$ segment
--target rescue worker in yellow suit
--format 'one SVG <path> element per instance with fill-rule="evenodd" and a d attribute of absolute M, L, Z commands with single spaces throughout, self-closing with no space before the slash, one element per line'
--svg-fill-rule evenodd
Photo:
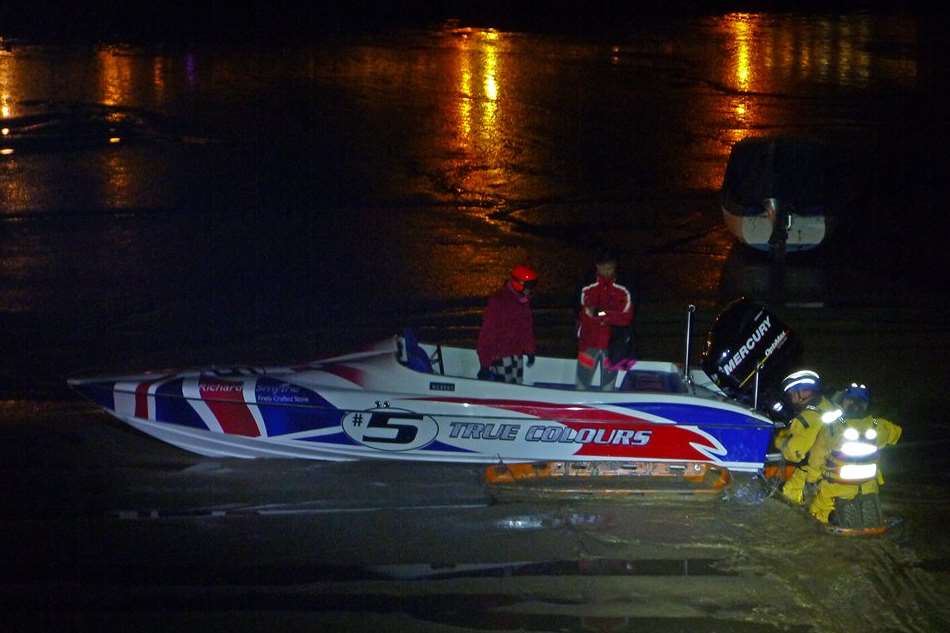
<path fill-rule="evenodd" d="M 779 432 L 775 439 L 775 445 L 781 452 L 786 461 L 796 464 L 793 473 L 783 485 L 781 492 L 784 499 L 793 504 L 800 506 L 804 505 L 804 490 L 806 483 L 815 483 L 820 479 L 822 470 L 810 464 L 807 457 L 826 421 L 840 418 L 840 413 L 830 401 L 821 394 L 821 378 L 815 371 L 804 370 L 794 372 L 783 379 L 781 385 L 783 396 L 791 407 L 794 416 L 789 426 Z"/>
<path fill-rule="evenodd" d="M 817 493 L 809 507 L 810 515 L 826 525 L 838 499 L 850 500 L 859 494 L 876 494 L 884 480 L 877 463 L 880 448 L 897 443 L 902 433 L 901 427 L 886 419 L 869 415 L 870 391 L 864 384 L 853 383 L 834 399 L 839 401 L 842 414 L 835 422 L 824 425 L 809 456 L 809 468 L 821 469 L 821 479 L 818 485 Z"/>

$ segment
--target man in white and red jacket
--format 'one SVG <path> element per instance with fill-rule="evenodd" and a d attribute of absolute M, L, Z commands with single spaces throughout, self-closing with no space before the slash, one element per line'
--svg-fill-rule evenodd
<path fill-rule="evenodd" d="M 589 390 L 598 364 L 601 368 L 600 390 L 609 391 L 614 390 L 618 369 L 617 363 L 624 359 L 626 352 L 621 352 L 621 357 L 611 360 L 609 352 L 613 337 L 616 344 L 618 336 L 627 338 L 621 344 L 629 343 L 634 312 L 633 296 L 629 288 L 616 282 L 617 270 L 617 257 L 608 249 L 601 249 L 596 258 L 596 276 L 593 281 L 582 286 L 580 290 L 578 317 L 578 359 L 576 388 Z"/>
<path fill-rule="evenodd" d="M 527 355 L 529 366 L 533 366 L 536 348 L 531 307 L 529 302 L 531 293 L 537 281 L 537 273 L 526 265 L 516 265 L 509 280 L 489 298 L 484 314 L 477 345 L 480 367 L 478 378 L 520 384 L 523 379 L 523 355 Z"/>

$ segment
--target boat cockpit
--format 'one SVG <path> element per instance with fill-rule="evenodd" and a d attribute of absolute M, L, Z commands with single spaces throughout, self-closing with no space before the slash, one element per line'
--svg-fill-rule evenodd
<path fill-rule="evenodd" d="M 480 369 L 477 353 L 472 349 L 420 343 L 408 330 L 405 335 L 397 337 L 397 358 L 401 364 L 415 371 L 454 378 L 475 379 Z M 690 387 L 684 381 L 681 367 L 671 362 L 637 360 L 627 369 L 619 369 L 613 391 L 624 392 L 687 393 Z M 571 358 L 560 358 L 537 356 L 533 365 L 524 367 L 522 385 L 543 388 L 576 391 L 576 360 Z M 592 391 L 602 391 L 600 372 L 598 368 L 592 382 Z M 701 387 L 718 391 L 714 384 L 706 378 Z"/>

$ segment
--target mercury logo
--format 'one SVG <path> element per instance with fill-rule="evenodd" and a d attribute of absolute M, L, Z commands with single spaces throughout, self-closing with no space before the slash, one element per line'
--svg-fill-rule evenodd
<path fill-rule="evenodd" d="M 725 366 L 722 367 L 722 372 L 729 376 L 735 369 L 751 352 L 758 342 L 760 342 L 764 335 L 771 327 L 770 316 L 766 316 L 763 321 L 737 351 Z M 770 348 L 770 352 L 774 350 L 774 345 Z"/>
<path fill-rule="evenodd" d="M 783 331 L 773 342 L 765 351 L 765 356 L 767 357 L 771 355 L 774 351 L 784 343 L 787 338 L 787 332 Z"/>

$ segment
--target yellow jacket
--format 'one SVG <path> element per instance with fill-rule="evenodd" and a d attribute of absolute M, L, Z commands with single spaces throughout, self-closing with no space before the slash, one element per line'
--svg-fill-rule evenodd
<path fill-rule="evenodd" d="M 775 445 L 782 453 L 785 459 L 790 462 L 801 462 L 812 448 L 824 425 L 821 418 L 824 413 L 834 410 L 835 406 L 826 398 L 822 396 L 817 403 L 807 405 L 801 412 L 797 414 L 788 427 L 777 434 L 775 441 Z"/>

